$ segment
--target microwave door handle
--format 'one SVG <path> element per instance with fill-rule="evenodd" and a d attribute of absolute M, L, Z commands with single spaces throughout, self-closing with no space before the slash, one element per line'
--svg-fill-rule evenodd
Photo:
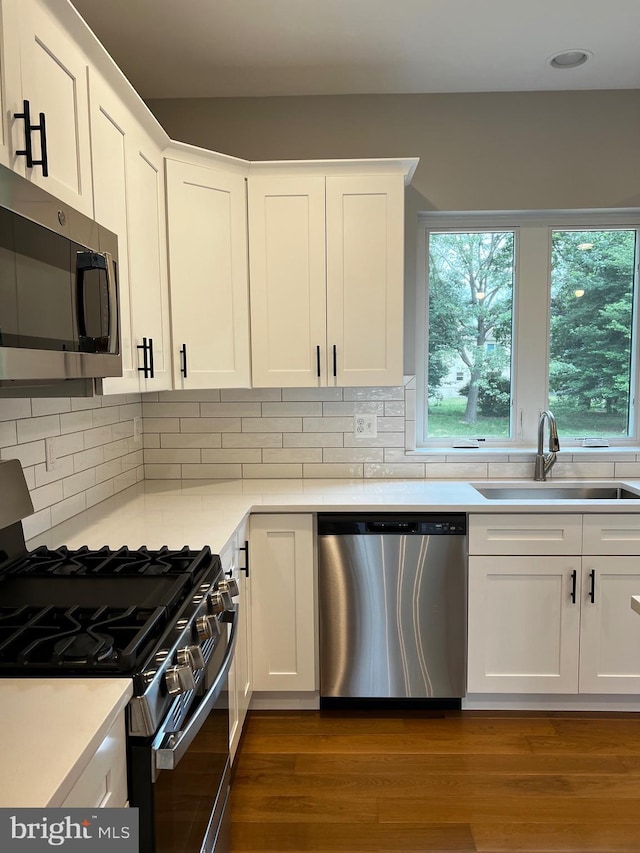
<path fill-rule="evenodd" d="M 223 690 L 225 681 L 232 663 L 236 644 L 238 627 L 238 613 L 237 609 L 232 612 L 231 630 L 224 658 L 216 678 L 201 701 L 197 709 L 188 721 L 184 729 L 167 736 L 164 731 L 164 727 L 159 730 L 152 747 L 155 770 L 170 770 L 175 769 L 199 731 Z M 168 736 L 171 740 L 171 746 L 162 746 Z"/>
<path fill-rule="evenodd" d="M 85 267 L 80 262 L 80 255 L 85 253 L 78 253 L 78 261 L 76 267 L 77 272 L 76 285 L 77 324 L 77 328 L 79 341 L 87 336 L 85 307 L 84 290 L 84 279 Z"/>
<path fill-rule="evenodd" d="M 112 255 L 108 252 L 103 252 L 106 262 L 106 270 L 108 305 L 108 353 L 113 354 L 118 354 L 118 319 L 117 296 L 117 283 L 115 270 L 115 266 Z"/>

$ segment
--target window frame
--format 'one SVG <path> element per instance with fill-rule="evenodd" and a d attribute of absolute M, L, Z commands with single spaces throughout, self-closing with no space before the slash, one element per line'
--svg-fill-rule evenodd
<path fill-rule="evenodd" d="M 426 369 L 428 354 L 428 327 L 427 323 L 429 262 L 429 232 L 513 230 L 515 238 L 511 378 L 512 392 L 510 423 L 510 438 L 486 438 L 480 446 L 488 451 L 502 448 L 515 450 L 535 447 L 537 443 L 537 426 L 540 414 L 548 406 L 550 346 L 551 258 L 552 231 L 557 230 L 585 230 L 628 229 L 636 231 L 636 249 L 632 317 L 631 391 L 629 437 L 604 436 L 612 447 L 636 446 L 640 443 L 638 410 L 640 370 L 640 332 L 638 325 L 640 238 L 640 209 L 623 210 L 478 212 L 466 213 L 431 213 L 419 215 L 416 316 L 416 450 L 421 451 L 438 448 L 450 449 L 461 437 L 426 438 Z M 567 449 L 582 446 L 582 437 L 561 437 L 561 445 Z M 522 380 L 523 364 L 527 371 L 526 381 Z M 471 427 L 468 438 L 476 438 Z"/>

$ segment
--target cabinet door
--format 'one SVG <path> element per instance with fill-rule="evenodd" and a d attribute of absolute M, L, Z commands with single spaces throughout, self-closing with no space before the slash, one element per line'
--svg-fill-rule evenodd
<path fill-rule="evenodd" d="M 640 514 L 628 514 L 612 513 L 610 514 L 587 514 L 583 516 L 583 553 L 587 554 L 610 555 L 636 555 L 640 553 Z"/>
<path fill-rule="evenodd" d="M 360 386 L 401 385 L 403 380 L 404 208 L 404 180 L 402 176 L 368 176 L 326 177 L 327 256 L 327 343 L 332 362 L 329 384 Z"/>
<path fill-rule="evenodd" d="M 91 71 L 90 76 L 90 104 L 95 220 L 118 235 L 118 282 L 120 317 L 120 343 L 122 358 L 122 376 L 102 380 L 102 392 L 106 394 L 140 391 L 140 375 L 138 371 L 138 352 L 135 346 L 132 311 L 131 279 L 129 272 L 129 232 L 127 166 L 128 150 L 131 146 L 131 130 L 134 123 L 133 118 L 111 89 L 98 74 Z"/>
<path fill-rule="evenodd" d="M 174 388 L 181 389 L 248 387 L 250 383 L 248 271 L 247 260 L 246 184 L 244 176 L 167 159 L 168 246 L 174 373 Z"/>
<path fill-rule="evenodd" d="M 65 808 L 100 808 L 104 807 L 121 808 L 127 806 L 127 778 L 126 755 L 125 716 L 123 712 L 113 723 L 104 740 L 90 759 L 74 785 L 60 805 Z"/>
<path fill-rule="evenodd" d="M 169 389 L 172 383 L 166 246 L 165 195 L 162 152 L 153 140 L 140 128 L 136 128 L 127 151 L 128 216 L 129 232 L 129 271 L 131 279 L 131 309 L 135 347 L 142 347 L 145 339 L 153 351 L 152 368 L 146 378 L 140 373 L 140 391 L 155 391 Z M 143 366 L 142 352 L 138 350 L 138 368 Z"/>
<path fill-rule="evenodd" d="M 314 387 L 327 384 L 328 356 L 326 344 L 325 213 L 325 178 L 317 176 L 249 176 L 248 192 L 251 300 L 252 372 L 254 387 Z"/>
<path fill-rule="evenodd" d="M 317 689 L 315 596 L 312 515 L 285 515 L 253 514 L 250 525 L 252 604 L 252 643 L 253 687 L 255 691 L 312 691 Z"/>
<path fill-rule="evenodd" d="M 22 112 L 22 98 L 20 60 L 20 11 L 16 0 L 0 0 L 0 43 L 1 47 L 0 66 L 0 162 L 24 175 L 24 157 L 15 157 L 12 140 L 12 127 L 16 124 L 15 133 L 16 148 L 20 149 L 24 147 L 24 122 L 12 120 L 13 113 Z"/>
<path fill-rule="evenodd" d="M 22 90 L 22 98 L 29 100 L 32 124 L 38 124 L 40 112 L 45 114 L 48 177 L 44 177 L 41 165 L 25 170 L 27 178 L 62 200 L 89 216 L 93 215 L 87 76 L 87 60 L 77 45 L 48 11 L 34 0 L 21 0 L 20 27 Z M 24 148 L 24 122 L 15 120 L 14 150 Z M 33 131 L 31 135 L 35 160 L 42 159 L 41 133 Z"/>
<path fill-rule="evenodd" d="M 640 559 L 636 557 L 594 557 L 584 556 L 582 562 L 582 596 L 580 638 L 580 668 L 579 687 L 580 693 L 619 694 L 640 694 L 640 617 L 630 607 L 630 598 L 640 590 Z"/>
<path fill-rule="evenodd" d="M 225 574 L 234 579 L 238 585 L 239 593 L 235 600 L 239 606 L 239 621 L 236 629 L 238 633 L 233 661 L 229 673 L 228 695 L 229 699 L 229 739 L 231 762 L 235 757 L 252 694 L 251 631 L 251 607 L 250 582 L 247 570 L 246 541 L 248 522 L 244 521 L 235 532 L 230 542 L 222 551 L 220 555 Z"/>
<path fill-rule="evenodd" d="M 580 557 L 487 557 L 475 556 L 469 558 L 468 693 L 576 693 L 578 689 L 578 671 L 580 608 Z M 572 596 L 574 577 L 576 586 L 575 603 Z"/>

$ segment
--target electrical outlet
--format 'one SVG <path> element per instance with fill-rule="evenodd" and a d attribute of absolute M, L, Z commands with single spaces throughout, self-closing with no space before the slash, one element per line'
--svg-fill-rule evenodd
<path fill-rule="evenodd" d="M 141 443 L 141 418 L 136 416 L 133 419 L 133 439 L 135 443 Z"/>
<path fill-rule="evenodd" d="M 375 438 L 377 435 L 377 416 L 373 414 L 356 414 L 354 417 L 354 436 L 357 438 Z"/>
<path fill-rule="evenodd" d="M 57 457 L 53 438 L 50 437 L 45 439 L 45 459 L 46 471 L 52 471 L 56 469 L 57 465 Z"/>

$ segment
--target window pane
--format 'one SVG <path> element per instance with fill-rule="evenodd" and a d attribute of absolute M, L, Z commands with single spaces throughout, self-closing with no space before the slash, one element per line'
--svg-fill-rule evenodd
<path fill-rule="evenodd" d="M 608 230 L 553 230 L 552 235 L 552 267 L 551 290 L 549 404 L 556 417 L 560 435 L 579 437 L 617 437 L 629 435 L 630 425 L 633 298 L 636 233 L 634 229 Z"/>
<path fill-rule="evenodd" d="M 512 320 L 514 265 L 514 231 L 470 231 L 466 232 L 429 232 L 428 404 L 426 437 L 510 437 Z"/>

